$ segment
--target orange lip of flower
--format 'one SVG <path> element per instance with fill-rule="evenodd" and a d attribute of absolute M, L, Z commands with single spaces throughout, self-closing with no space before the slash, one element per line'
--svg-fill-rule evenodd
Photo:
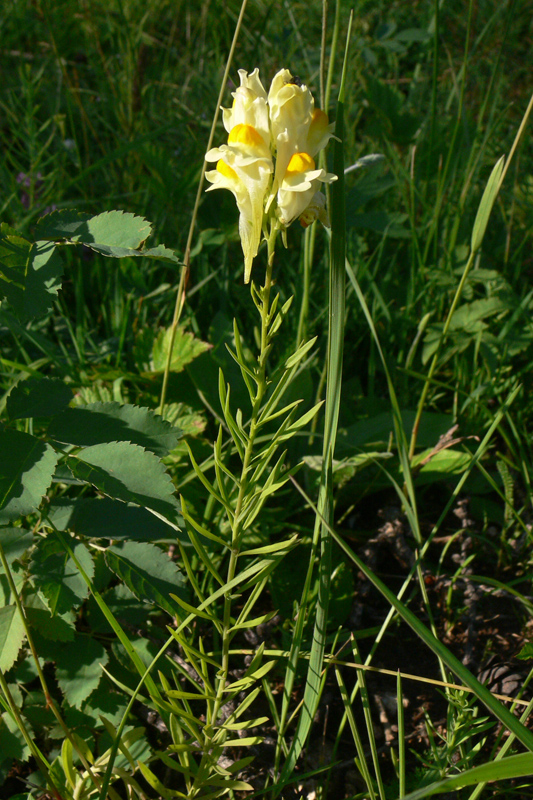
<path fill-rule="evenodd" d="M 216 168 L 219 173 L 228 178 L 233 180 L 238 179 L 236 172 L 228 165 L 222 160 L 218 160 Z"/>
<path fill-rule="evenodd" d="M 306 153 L 295 153 L 291 158 L 287 167 L 286 173 L 286 177 L 293 175 L 301 174 L 307 171 L 315 170 L 315 163 L 313 158 Z"/>
<path fill-rule="evenodd" d="M 252 125 L 241 123 L 232 128 L 228 137 L 228 144 L 232 144 L 239 143 L 247 146 L 254 147 L 259 145 L 263 145 L 263 140 L 260 134 Z"/>
<path fill-rule="evenodd" d="M 311 124 L 311 127 L 323 128 L 327 128 L 329 121 L 328 117 L 326 113 L 320 109 L 316 108 L 313 112 Z"/>

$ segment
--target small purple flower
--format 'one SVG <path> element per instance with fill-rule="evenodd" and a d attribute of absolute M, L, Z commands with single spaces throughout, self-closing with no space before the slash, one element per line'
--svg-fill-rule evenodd
<path fill-rule="evenodd" d="M 30 188 L 32 184 L 32 177 L 23 172 L 19 172 L 16 178 L 17 183 L 26 189 Z M 34 200 L 37 199 L 39 191 L 42 187 L 43 181 L 41 172 L 38 172 L 34 181 Z M 22 190 L 20 197 L 21 205 L 28 210 L 30 207 L 30 194 L 26 191 Z"/>

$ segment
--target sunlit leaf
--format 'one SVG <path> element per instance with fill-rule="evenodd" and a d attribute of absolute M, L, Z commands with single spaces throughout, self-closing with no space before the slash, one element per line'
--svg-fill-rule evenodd
<path fill-rule="evenodd" d="M 178 502 L 174 494 L 174 487 L 160 459 L 154 454 L 137 445 L 126 442 L 112 442 L 87 447 L 74 456 L 69 457 L 68 463 L 74 475 L 78 478 L 94 485 L 101 491 L 111 497 L 152 509 L 168 519 L 175 521 L 180 518 Z"/>
<path fill-rule="evenodd" d="M 23 622 L 19 612 L 15 605 L 10 605 L 0 608 L 0 670 L 5 673 L 12 667 L 16 660 L 25 637 L 25 632 Z"/>

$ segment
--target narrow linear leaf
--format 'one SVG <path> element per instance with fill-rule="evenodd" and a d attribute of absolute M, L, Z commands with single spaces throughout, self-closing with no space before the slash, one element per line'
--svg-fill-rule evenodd
<path fill-rule="evenodd" d="M 285 365 L 285 369 L 290 369 L 298 364 L 315 344 L 317 337 L 315 337 L 310 340 L 304 344 L 299 347 L 297 351 L 286 360 Z"/>
<path fill-rule="evenodd" d="M 464 786 L 475 785 L 492 781 L 526 777 L 533 775 L 533 753 L 522 753 L 484 764 L 466 771 L 459 775 L 450 777 L 438 782 L 431 784 L 404 796 L 403 800 L 417 800 Z"/>
<path fill-rule="evenodd" d="M 265 723 L 269 722 L 269 718 L 265 716 L 256 719 L 246 720 L 241 720 L 240 722 L 228 723 L 224 723 L 223 727 L 229 730 L 234 730 L 247 729 L 253 727 L 258 727 L 265 724 Z"/>
<path fill-rule="evenodd" d="M 336 110 L 335 137 L 333 149 L 333 169 L 338 179 L 331 186 L 331 227 L 330 250 L 327 373 L 323 447 L 324 468 L 321 478 L 313 538 L 315 542 L 320 541 L 320 557 L 318 563 L 318 590 L 311 649 L 303 697 L 303 705 L 289 752 L 280 776 L 280 784 L 293 772 L 294 767 L 307 740 L 320 698 L 322 669 L 327 638 L 331 575 L 331 537 L 326 524 L 333 518 L 333 485 L 331 463 L 335 449 L 340 408 L 345 323 L 346 265 L 346 202 L 344 176 L 344 103 L 347 62 L 353 15 L 352 10 L 348 27 L 341 80 Z M 286 675 L 285 697 L 290 697 L 295 675 L 293 664 L 297 661 L 302 634 L 300 627 L 306 614 L 307 593 L 303 598 L 303 605 L 300 609 Z"/>
<path fill-rule="evenodd" d="M 474 253 L 481 246 L 486 230 L 489 218 L 500 187 L 500 181 L 505 162 L 505 156 L 502 156 L 495 165 L 492 171 L 482 196 L 473 227 L 471 241 L 471 248 Z"/>
<path fill-rule="evenodd" d="M 263 742 L 263 737 L 259 736 L 252 737 L 246 737 L 234 739 L 225 740 L 224 745 L 229 747 L 234 746 L 246 747 L 255 745 L 259 744 Z"/>

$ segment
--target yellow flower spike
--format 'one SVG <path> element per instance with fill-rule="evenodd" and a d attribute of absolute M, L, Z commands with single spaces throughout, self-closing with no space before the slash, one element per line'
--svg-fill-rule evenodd
<path fill-rule="evenodd" d="M 253 260 L 257 253 L 263 231 L 267 226 L 267 216 L 274 214 L 281 226 L 281 234 L 285 237 L 285 228 L 299 217 L 305 227 L 317 219 L 327 226 L 328 221 L 324 195 L 317 190 L 320 183 L 331 183 L 337 176 L 316 168 L 315 157 L 331 138 L 334 126 L 323 111 L 314 108 L 314 100 L 307 86 L 285 69 L 280 70 L 273 79 L 268 97 L 259 78 L 259 73 L 256 68 L 251 74 L 239 69 L 240 84 L 233 93 L 233 107 L 222 109 L 224 126 L 228 134 L 227 144 L 212 149 L 205 155 L 206 161 L 217 162 L 216 169 L 206 172 L 206 178 L 212 185 L 207 189 L 224 188 L 234 193 L 239 211 L 239 230 L 245 263 L 245 282 L 249 282 Z"/>

